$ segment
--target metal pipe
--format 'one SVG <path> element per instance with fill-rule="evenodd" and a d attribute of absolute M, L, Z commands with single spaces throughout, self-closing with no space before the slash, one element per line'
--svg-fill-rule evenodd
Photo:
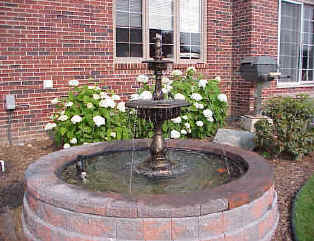
<path fill-rule="evenodd" d="M 7 130 L 8 138 L 9 145 L 12 145 L 12 139 L 11 130 L 12 116 L 10 115 L 14 112 L 12 110 L 8 110 L 8 126 Z"/>

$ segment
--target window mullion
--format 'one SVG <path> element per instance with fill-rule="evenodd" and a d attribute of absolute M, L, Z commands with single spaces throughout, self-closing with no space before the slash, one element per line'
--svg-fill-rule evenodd
<path fill-rule="evenodd" d="M 174 11 L 174 59 L 177 63 L 179 60 L 179 55 L 180 57 L 179 51 L 180 53 L 180 0 L 175 0 Z"/>
<path fill-rule="evenodd" d="M 207 37 L 205 35 L 205 28 L 207 25 L 206 26 L 205 21 L 207 21 L 207 14 L 205 12 L 205 8 L 207 11 L 207 6 L 204 0 L 201 0 L 200 5 L 200 15 L 201 33 L 201 56 L 200 56 L 203 61 L 206 59 L 205 54 L 206 53 L 207 53 L 206 49 L 207 43 L 206 45 Z"/>
<path fill-rule="evenodd" d="M 304 32 L 304 5 L 302 2 L 301 6 L 300 27 L 301 31 L 300 41 L 300 45 L 299 50 L 300 48 L 299 57 L 299 71 L 298 78 L 297 82 L 300 83 L 302 80 L 303 61 L 303 54 Z"/>
<path fill-rule="evenodd" d="M 142 7 L 143 21 L 143 58 L 145 59 L 149 58 L 149 27 L 148 14 L 149 8 L 148 10 L 149 5 L 148 1 L 144 0 L 142 0 L 142 4 L 143 8 Z"/>

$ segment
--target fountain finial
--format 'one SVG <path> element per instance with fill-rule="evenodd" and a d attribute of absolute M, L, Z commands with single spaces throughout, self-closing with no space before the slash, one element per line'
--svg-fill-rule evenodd
<path fill-rule="evenodd" d="M 155 53 L 154 60 L 162 60 L 162 56 L 161 43 L 161 35 L 157 33 L 156 32 L 155 43 Z"/>

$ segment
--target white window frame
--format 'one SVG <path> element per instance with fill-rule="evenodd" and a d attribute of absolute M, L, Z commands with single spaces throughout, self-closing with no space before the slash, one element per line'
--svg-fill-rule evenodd
<path fill-rule="evenodd" d="M 281 24 L 281 8 L 282 2 L 286 2 L 294 4 L 301 5 L 301 27 L 300 46 L 299 63 L 302 64 L 303 43 L 304 19 L 304 4 L 305 3 L 296 1 L 290 0 L 279 0 L 279 4 L 278 25 L 278 41 L 277 52 L 278 56 L 277 61 L 279 67 L 280 59 L 280 42 L 281 28 L 280 30 Z M 293 82 L 280 82 L 280 79 L 277 79 L 277 88 L 290 88 L 299 87 L 310 86 L 314 86 L 314 80 L 312 81 L 303 81 L 302 78 L 302 68 L 298 68 L 298 80 Z"/>
<path fill-rule="evenodd" d="M 200 51 L 201 49 L 200 59 L 180 59 L 179 52 L 180 54 L 180 31 L 179 27 L 180 17 L 180 0 L 174 0 L 174 51 L 174 57 L 168 59 L 177 64 L 191 64 L 206 63 L 207 53 L 207 33 L 206 29 L 207 17 L 207 4 L 205 0 L 200 0 L 201 4 L 200 10 L 201 26 L 201 32 L 200 30 L 201 37 L 200 44 L 201 42 Z M 142 23 L 143 29 L 142 33 L 143 45 L 143 58 L 135 57 L 116 57 L 116 8 L 116 0 L 113 0 L 113 12 L 112 10 L 113 18 L 113 42 L 114 46 L 113 49 L 113 57 L 115 63 L 140 63 L 144 60 L 152 59 L 149 56 L 149 17 L 148 0 L 142 0 Z"/>

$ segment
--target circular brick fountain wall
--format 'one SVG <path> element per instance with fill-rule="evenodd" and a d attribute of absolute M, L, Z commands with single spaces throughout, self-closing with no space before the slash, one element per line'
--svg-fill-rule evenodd
<path fill-rule="evenodd" d="M 75 160 L 78 155 L 88 155 L 99 152 L 108 151 L 130 150 L 132 146 L 130 141 L 92 144 L 76 147 L 60 151 L 47 155 L 31 165 L 26 172 L 26 190 L 24 198 L 22 221 L 26 239 L 34 241 L 42 240 L 75 241 L 152 240 L 160 240 L 245 241 L 270 241 L 279 219 L 277 204 L 277 197 L 273 184 L 272 169 L 261 157 L 254 153 L 227 146 L 193 140 L 179 140 L 168 143 L 168 147 L 210 152 L 225 155 L 235 161 L 246 163 L 248 170 L 241 178 L 213 189 L 193 193 L 166 195 L 145 195 L 135 198 L 127 197 L 120 194 L 111 193 L 89 192 L 79 187 L 65 183 L 58 177 L 64 167 Z M 135 140 L 135 146 L 140 148 L 148 147 L 148 140 Z"/>

